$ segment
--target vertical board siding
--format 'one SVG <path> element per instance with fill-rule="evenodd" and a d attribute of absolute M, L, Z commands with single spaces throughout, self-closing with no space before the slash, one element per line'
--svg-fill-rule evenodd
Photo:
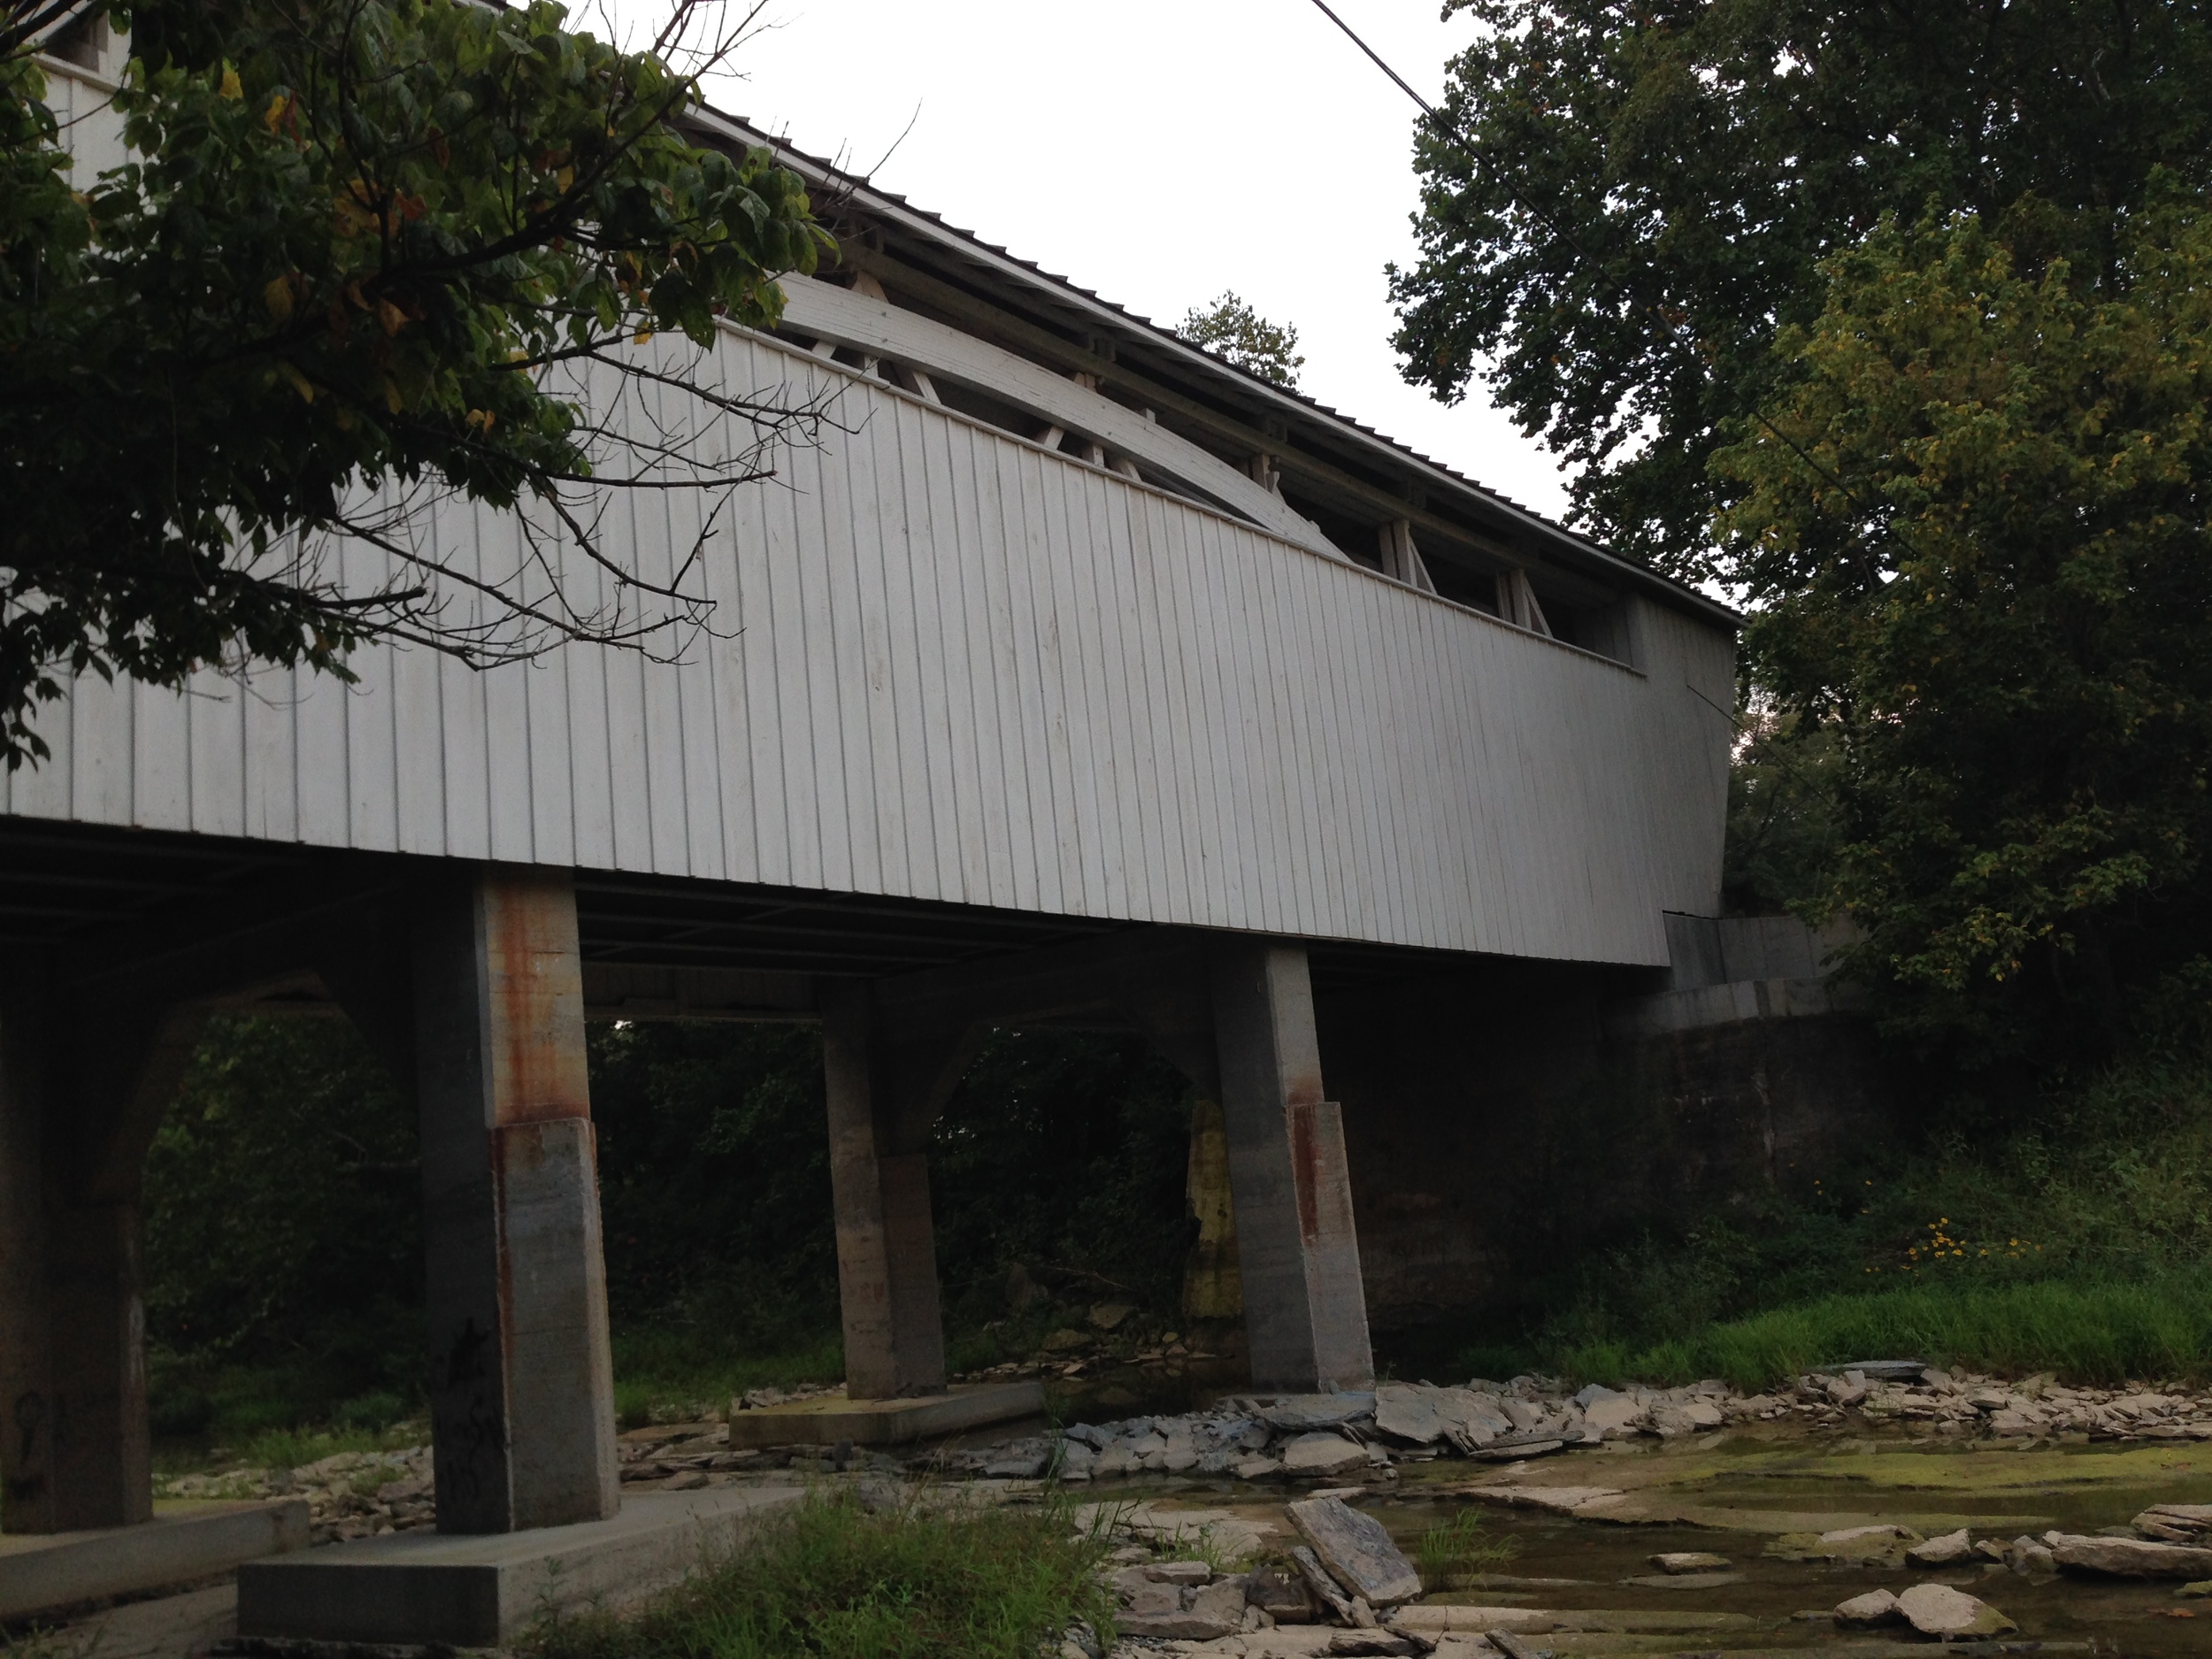
<path fill-rule="evenodd" d="M 1729 725 L 1706 701 L 1732 672 L 1732 641 L 1689 618 L 1631 600 L 1638 673 L 1529 635 L 744 335 L 718 348 L 721 383 L 835 400 L 820 442 L 777 451 L 773 480 L 738 489 L 716 508 L 703 578 L 718 608 L 675 664 L 587 645 L 482 672 L 425 650 L 365 649 L 358 687 L 265 668 L 246 681 L 202 675 L 187 695 L 81 680 L 40 718 L 54 756 L 0 782 L 0 810 L 16 816 L 952 901 L 1030 910 L 1558 958 L 1663 963 L 1663 910 L 1707 910 L 1717 895 Z M 650 580 L 667 581 L 708 526 L 706 500 L 642 490 L 609 502 L 603 532 Z M 515 519 L 449 503 L 415 529 L 439 557 L 490 580 L 516 571 L 529 551 Z M 386 556 L 356 545 L 333 553 L 354 586 L 385 579 Z M 598 570 L 572 552 L 567 576 L 584 602 L 617 597 Z M 718 453 L 746 452 L 741 426 Z"/>

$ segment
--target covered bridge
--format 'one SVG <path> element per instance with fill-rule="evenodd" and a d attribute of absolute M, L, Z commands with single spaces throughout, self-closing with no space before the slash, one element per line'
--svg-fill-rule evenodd
<path fill-rule="evenodd" d="M 775 336 L 726 329 L 716 350 L 724 383 L 834 398 L 837 422 L 737 502 L 705 574 L 724 622 L 678 665 L 594 646 L 479 674 L 424 650 L 365 649 L 357 688 L 273 672 L 171 692 L 83 680 L 42 718 L 52 759 L 0 782 L 0 1526 L 12 1532 L 113 1525 L 150 1513 L 137 1238 L 142 1159 L 201 1019 L 217 1010 L 342 1009 L 419 1101 L 423 1137 L 437 1503 L 442 1529 L 489 1532 L 598 1517 L 617 1504 L 613 1413 L 583 1036 L 590 1018 L 816 1018 L 824 1026 L 849 1387 L 872 1398 L 945 1387 L 926 1152 L 931 1122 L 985 1029 L 1036 1020 L 1113 1023 L 1147 1033 L 1225 1112 L 1252 1372 L 1260 1386 L 1356 1386 L 1371 1376 L 1358 1149 L 1401 1110 L 1407 1056 L 1463 1115 L 1529 1055 L 1533 1010 L 1594 1011 L 1609 989 L 1653 986 L 1670 959 L 1667 914 L 1717 911 L 1734 658 L 1732 615 L 1441 467 L 818 161 L 789 157 L 834 201 L 842 265 L 795 281 Z M 697 507 L 675 496 L 624 503 L 620 533 L 650 564 L 697 534 Z M 432 532 L 472 558 L 512 557 L 514 529 L 495 513 L 445 504 Z M 1379 1213 L 1434 1275 L 1455 1271 L 1448 1215 Z M 1339 1078 L 1331 1006 L 1368 1010 Z M 740 121 L 705 116 L 707 142 L 766 143 Z M 93 100 L 111 63 L 56 65 Z"/>

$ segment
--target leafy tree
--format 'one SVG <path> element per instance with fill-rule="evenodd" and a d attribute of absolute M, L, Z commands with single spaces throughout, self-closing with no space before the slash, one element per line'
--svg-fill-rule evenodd
<path fill-rule="evenodd" d="M 1186 339 L 1220 356 L 1235 365 L 1283 388 L 1296 389 L 1298 372 L 1306 359 L 1296 350 L 1300 335 L 1295 326 L 1272 324 L 1232 290 L 1227 290 L 1207 306 L 1191 308 L 1177 330 Z"/>
<path fill-rule="evenodd" d="M 618 1323 L 721 1321 L 760 1342 L 787 1340 L 838 1323 L 820 1038 L 811 1026 L 639 1024 L 592 1029 L 592 1093 L 598 1133 L 611 1297 Z M 1135 1039 L 1076 1033 L 1005 1031 L 988 1039 L 933 1128 L 930 1153 L 938 1260 L 948 1306 L 957 1322 L 976 1323 L 1002 1315 L 1007 1269 L 1018 1263 L 1079 1297 L 1122 1294 L 1171 1306 L 1188 1240 L 1184 1203 L 1190 1108 L 1182 1078 Z"/>
<path fill-rule="evenodd" d="M 1993 215 L 2032 193 L 2053 210 L 2046 225 L 2082 281 L 2112 273 L 2125 221 L 2160 166 L 2199 186 L 2212 179 L 2212 16 L 2185 0 L 1958 0 L 1832 4 L 1794 0 L 1448 0 L 1479 25 L 1479 40 L 1455 61 L 1440 118 L 1419 129 L 1416 158 L 1424 180 L 1417 264 L 1392 273 L 1406 378 L 1455 400 L 1480 377 L 1525 427 L 1576 464 L 1575 512 L 1617 549 L 1686 577 L 1715 573 L 1709 517 L 1735 486 L 1707 467 L 1731 420 L 1757 409 L 1791 367 L 1770 352 L 1778 327 L 1812 322 L 1823 305 L 1822 259 L 1863 237 L 1886 211 L 1913 220 L 1928 205 Z"/>
<path fill-rule="evenodd" d="M 1732 915 L 1772 915 L 1821 899 L 1834 865 L 1839 834 L 1835 797 L 1836 772 L 1840 753 L 1832 730 L 1768 705 L 1740 710 L 1740 732 L 1731 765 L 1723 885 L 1724 904 Z"/>
<path fill-rule="evenodd" d="M 1716 464 L 1740 498 L 1722 520 L 1731 559 L 1760 607 L 1747 634 L 1753 672 L 1803 730 L 1834 746 L 1839 849 L 1822 901 L 1850 910 L 1868 933 L 1856 964 L 1899 994 L 1893 1014 L 1910 1028 L 1964 1033 L 1987 1054 L 2052 1054 L 2085 1033 L 2116 1038 L 2136 995 L 2199 955 L 2208 918 L 2206 854 L 2212 841 L 2212 211 L 2162 181 L 2093 268 L 2033 251 L 2063 242 L 2064 215 L 2028 204 L 2001 225 L 1968 212 L 1883 225 L 1824 265 L 1830 289 L 1818 318 L 1780 333 L 1787 384 Z"/>
<path fill-rule="evenodd" d="M 596 1025 L 590 1030 L 593 1115 L 596 1122 L 611 1304 L 618 1324 L 713 1318 L 761 1345 L 836 1326 L 836 1266 L 819 1034 L 810 1025 L 700 1024 Z"/>
<path fill-rule="evenodd" d="M 288 1426 L 370 1389 L 393 1395 L 395 1411 L 419 1393 L 423 1273 L 419 1150 L 413 1108 L 343 1020 L 291 1018 L 212 1020 L 151 1149 L 146 1171 L 148 1326 L 163 1362 L 157 1405 L 168 1427 L 184 1430 L 240 1409 L 209 1398 L 224 1374 L 268 1382 L 254 1397 L 267 1426 Z M 838 1297 L 819 1033 L 807 1025 L 595 1024 L 588 1035 L 611 1311 L 618 1337 L 698 1358 L 793 1352 L 838 1330 Z M 1135 1038 L 1045 1030 L 993 1035 L 935 1125 L 931 1151 L 938 1261 L 955 1329 L 1002 1317 L 1009 1267 L 1020 1263 L 1071 1301 L 1127 1295 L 1171 1309 L 1190 1231 L 1184 1207 L 1189 1110 L 1184 1080 Z"/>
<path fill-rule="evenodd" d="M 704 384 L 681 350 L 638 349 L 661 330 L 704 349 L 719 317 L 764 326 L 780 314 L 776 273 L 811 270 L 824 242 L 798 178 L 759 151 L 733 157 L 695 146 L 681 124 L 697 100 L 695 76 L 729 44 L 700 36 L 696 0 L 685 0 L 651 51 L 623 51 L 570 28 L 550 0 L 510 9 L 445 0 L 139 0 L 92 6 L 131 30 L 132 57 L 115 101 L 134 158 L 96 180 L 74 178 L 33 50 L 65 15 L 53 0 L 0 0 L 0 750 L 12 768 L 44 752 L 30 722 L 65 672 L 118 673 L 173 687 L 201 668 L 303 663 L 345 678 L 347 653 L 366 639 L 410 641 L 482 664 L 578 637 L 661 650 L 707 618 L 696 555 L 657 569 L 601 545 L 593 513 L 609 488 L 724 489 L 757 475 L 762 444 L 805 414 Z M 427 490 L 516 509 L 525 547 L 511 565 L 451 559 L 417 528 Z M 388 560 L 365 579 L 360 542 Z M 342 570 L 330 534 L 356 540 Z"/>
<path fill-rule="evenodd" d="M 339 1373 L 339 1392 L 396 1384 L 411 1394 L 419 1363 L 422 1272 L 419 1151 L 413 1110 L 342 1020 L 223 1018 L 211 1022 L 148 1155 L 145 1255 L 147 1334 L 163 1348 L 204 1362 L 299 1362 Z"/>
<path fill-rule="evenodd" d="M 954 1093 L 933 1134 L 931 1164 L 941 1269 L 948 1308 L 975 1319 L 1002 1314 L 1009 1267 L 1019 1263 L 1070 1301 L 1129 1299 L 1156 1309 L 1173 1310 L 1193 1233 L 1186 1210 L 1190 1116 L 1189 1088 L 1182 1075 L 1134 1036 L 1045 1030 L 993 1033 Z"/>

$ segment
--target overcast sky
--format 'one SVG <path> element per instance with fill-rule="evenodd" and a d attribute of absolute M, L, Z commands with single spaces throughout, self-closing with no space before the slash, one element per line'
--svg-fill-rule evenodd
<path fill-rule="evenodd" d="M 1307 393 L 1538 511 L 1559 514 L 1564 490 L 1554 462 L 1476 393 L 1452 409 L 1405 385 L 1397 376 L 1384 265 L 1412 257 L 1411 103 L 1308 0 L 767 0 L 770 28 L 739 54 L 742 79 L 712 87 L 712 102 L 783 135 L 801 150 L 841 160 L 949 221 L 1164 324 L 1232 288 L 1271 319 L 1300 328 Z M 1464 17 L 1440 23 L 1435 0 L 1332 0 L 1337 10 L 1425 96 L 1439 92 L 1447 58 L 1472 32 Z"/>

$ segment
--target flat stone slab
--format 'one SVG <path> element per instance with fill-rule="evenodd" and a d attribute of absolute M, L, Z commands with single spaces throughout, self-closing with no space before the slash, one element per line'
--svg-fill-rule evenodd
<path fill-rule="evenodd" d="M 1604 1506 L 1625 1495 L 1622 1489 L 1601 1486 L 1518 1486 L 1502 1485 L 1464 1488 L 1460 1494 L 1482 1502 L 1514 1507 L 1539 1509 L 1571 1516 L 1589 1506 Z"/>
<path fill-rule="evenodd" d="M 680 1581 L 712 1555 L 734 1548 L 760 1520 L 803 1499 L 800 1488 L 723 1487 L 685 1493 L 627 1494 L 615 1519 L 503 1534 L 466 1535 L 411 1531 L 338 1544 L 240 1567 L 237 1626 L 240 1636 L 385 1644 L 484 1647 L 505 1645 L 546 1613 L 596 1605 L 618 1607 Z"/>
<path fill-rule="evenodd" d="M 157 1510 L 154 1519 L 139 1525 L 52 1534 L 0 1535 L 0 1619 L 19 1619 L 96 1599 L 138 1594 L 224 1574 L 251 1560 L 288 1551 L 304 1551 L 310 1541 L 310 1510 L 304 1498 L 267 1502 L 219 1502 Z"/>
<path fill-rule="evenodd" d="M 1397 1549 L 1380 1522 L 1336 1498 L 1297 1502 L 1287 1506 L 1287 1517 L 1334 1579 L 1376 1608 L 1409 1601 L 1423 1594 L 1422 1581 L 1408 1559 Z"/>
<path fill-rule="evenodd" d="M 800 1444 L 833 1445 L 848 1440 L 856 1445 L 898 1445 L 943 1436 L 1044 1413 L 1042 1383 L 1031 1381 L 955 1386 L 944 1394 L 887 1400 L 851 1400 L 841 1394 L 730 1413 L 728 1444 L 733 1449 Z"/>
<path fill-rule="evenodd" d="M 236 1586 L 226 1580 L 196 1590 L 171 1592 L 131 1601 L 55 1625 L 53 1640 L 41 1650 L 87 1659 L 95 1653 L 102 1659 L 202 1659 L 214 1645 L 235 1637 Z"/>

